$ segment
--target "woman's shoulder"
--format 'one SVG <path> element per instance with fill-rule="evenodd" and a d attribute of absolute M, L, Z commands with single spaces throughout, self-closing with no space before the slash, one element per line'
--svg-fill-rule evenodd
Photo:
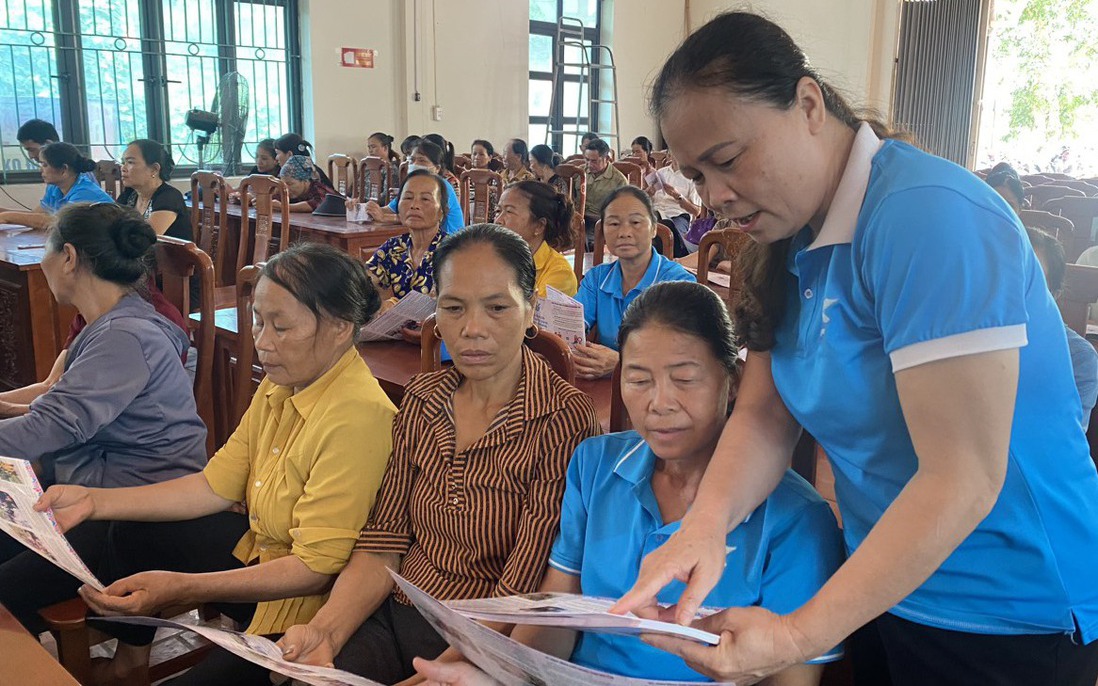
<path fill-rule="evenodd" d="M 93 348 L 104 349 L 131 345 L 135 343 L 143 352 L 146 360 L 162 352 L 171 353 L 165 358 L 178 363 L 181 353 L 189 344 L 186 335 L 179 327 L 157 312 L 151 304 L 137 296 L 130 296 L 109 312 L 85 327 L 80 336 L 81 343 L 76 353 Z"/>
<path fill-rule="evenodd" d="M 352 355 L 348 352 L 348 358 L 337 363 L 339 367 L 324 395 L 325 401 L 324 418 L 329 419 L 340 415 L 353 420 L 352 424 L 361 425 L 369 423 L 363 420 L 375 419 L 379 417 L 390 421 L 396 411 L 396 407 L 385 393 L 367 365 L 356 352 Z"/>
<path fill-rule="evenodd" d="M 829 505 L 807 481 L 791 470 L 787 470 L 777 486 L 767 498 L 763 505 L 772 530 L 783 530 L 793 527 L 809 526 L 822 527 L 829 530 L 838 528 L 834 515 Z"/>
<path fill-rule="evenodd" d="M 164 182 L 154 193 L 151 200 L 151 204 L 154 211 L 162 210 L 173 211 L 179 211 L 185 204 L 183 193 L 168 182 Z"/>
<path fill-rule="evenodd" d="M 657 253 L 656 258 L 659 262 L 657 281 L 696 281 L 697 279 L 695 274 L 673 259 L 667 258 Z"/>

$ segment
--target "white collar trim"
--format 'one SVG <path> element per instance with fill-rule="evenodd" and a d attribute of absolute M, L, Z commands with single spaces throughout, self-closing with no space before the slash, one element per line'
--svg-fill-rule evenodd
<path fill-rule="evenodd" d="M 856 134 L 843 175 L 837 188 L 820 233 L 808 248 L 810 250 L 825 246 L 852 243 L 858 216 L 864 199 L 870 176 L 873 158 L 883 144 L 867 122 L 862 122 Z"/>

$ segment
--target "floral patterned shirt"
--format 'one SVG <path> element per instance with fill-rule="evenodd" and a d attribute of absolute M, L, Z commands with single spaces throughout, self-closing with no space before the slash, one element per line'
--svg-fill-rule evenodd
<path fill-rule="evenodd" d="M 434 290 L 434 254 L 446 233 L 439 229 L 419 265 L 412 264 L 413 243 L 411 233 L 406 233 L 389 239 L 383 243 L 369 259 L 366 264 L 368 272 L 376 281 L 380 287 L 391 289 L 395 297 L 402 298 L 411 291 L 416 291 L 426 294 L 432 294 Z"/>

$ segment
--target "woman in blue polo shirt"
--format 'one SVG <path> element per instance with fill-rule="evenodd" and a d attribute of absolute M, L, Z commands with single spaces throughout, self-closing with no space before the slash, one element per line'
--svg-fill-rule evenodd
<path fill-rule="evenodd" d="M 666 63 L 653 89 L 652 108 L 685 175 L 694 180 L 704 201 L 758 242 L 744 257 L 745 295 L 736 310 L 736 329 L 750 350 L 736 408 L 680 532 L 646 560 L 634 589 L 617 604 L 620 611 L 650 606 L 671 579 L 690 579 L 677 616 L 685 621 L 721 575 L 725 527 L 736 528 L 781 481 L 802 426 L 818 440 L 832 463 L 849 558 L 813 599 L 791 614 L 729 610 L 722 616 L 723 642 L 714 649 L 655 639 L 708 674 L 725 679 L 758 678 L 825 651 L 866 623 L 882 649 L 887 671 L 870 682 L 900 684 L 1095 684 L 1098 668 L 1098 476 L 1088 454 L 1062 321 L 1019 221 L 1001 198 L 970 172 L 895 140 L 880 141 L 884 129 L 859 121 L 845 102 L 820 79 L 789 35 L 768 20 L 748 13 L 727 13 L 693 34 Z"/>
<path fill-rule="evenodd" d="M 552 549 L 541 590 L 609 597 L 620 597 L 636 579 L 640 560 L 677 530 L 720 438 L 739 367 L 731 322 L 722 300 L 707 287 L 694 283 L 658 283 L 638 296 L 627 310 L 619 332 L 622 365 L 621 394 L 634 430 L 586 439 L 575 451 L 569 466 L 559 535 Z M 814 595 L 843 561 L 842 539 L 830 508 L 802 478 L 788 470 L 773 493 L 724 539 L 727 565 L 716 587 L 705 597 L 706 606 L 727 607 L 761 606 L 775 612 L 791 612 Z M 603 633 L 575 633 L 521 625 L 512 632 L 512 638 L 583 666 L 631 677 L 659 680 L 707 681 L 680 658 L 647 645 L 635 637 Z M 806 665 L 792 665 L 773 678 L 771 686 L 810 685 L 818 683 L 823 663 L 838 659 L 842 651 L 835 649 Z M 678 583 L 659 594 L 660 603 L 677 603 L 684 586 Z"/>
<path fill-rule="evenodd" d="M 646 193 L 634 186 L 623 186 L 612 192 L 602 206 L 601 219 L 607 249 L 619 259 L 610 263 L 594 266 L 584 277 L 575 298 L 583 305 L 586 328 L 597 327 L 597 341 L 575 348 L 573 352 L 577 375 L 581 378 L 593 379 L 610 375 L 619 362 L 618 331 L 624 311 L 638 295 L 653 284 L 665 281 L 695 281 L 695 276 L 677 263 L 662 256 L 652 247 L 657 221 L 651 200 Z"/>
<path fill-rule="evenodd" d="M 33 211 L 22 212 L 14 211 L 0 212 L 0 224 L 20 224 L 37 229 L 44 229 L 48 227 L 54 213 L 67 204 L 78 202 L 113 202 L 112 198 L 98 186 L 92 177 L 86 173 L 95 169 L 95 162 L 81 155 L 73 145 L 62 142 L 54 142 L 41 147 L 39 161 L 42 178 L 47 185 L 40 207 Z"/>

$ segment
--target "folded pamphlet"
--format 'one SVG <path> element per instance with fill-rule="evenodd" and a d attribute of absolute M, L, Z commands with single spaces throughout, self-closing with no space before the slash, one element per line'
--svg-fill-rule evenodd
<path fill-rule="evenodd" d="M 432 626 L 469 661 L 505 686 L 551 685 L 556 686 L 685 686 L 686 682 L 660 681 L 634 678 L 607 673 L 577 665 L 533 649 L 491 629 L 475 620 L 447 607 L 395 573 L 390 571 L 396 583 Z M 725 686 L 736 686 L 730 683 Z"/>
<path fill-rule="evenodd" d="M 548 285 L 546 298 L 539 298 L 534 317 L 535 324 L 540 328 L 556 334 L 572 348 L 586 344 L 586 330 L 583 305 L 579 301 L 556 289 Z"/>
<path fill-rule="evenodd" d="M 365 342 L 396 340 L 401 339 L 401 329 L 411 323 L 419 324 L 431 314 L 435 312 L 435 299 L 428 295 L 413 290 L 407 294 L 390 309 L 380 314 L 360 329 L 358 341 Z"/>
<path fill-rule="evenodd" d="M 102 591 L 104 587 L 87 567 L 70 545 L 55 520 L 52 511 L 38 512 L 32 507 L 44 493 L 29 461 L 0 456 L 0 529 L 33 551 L 94 589 Z"/>
<path fill-rule="evenodd" d="M 313 686 L 383 686 L 377 682 L 338 669 L 305 665 L 284 660 L 281 651 L 276 644 L 264 637 L 199 625 L 184 624 L 170 620 L 146 617 L 110 617 L 103 620 L 134 625 L 175 628 L 191 631 L 235 655 L 274 672 Z"/>

